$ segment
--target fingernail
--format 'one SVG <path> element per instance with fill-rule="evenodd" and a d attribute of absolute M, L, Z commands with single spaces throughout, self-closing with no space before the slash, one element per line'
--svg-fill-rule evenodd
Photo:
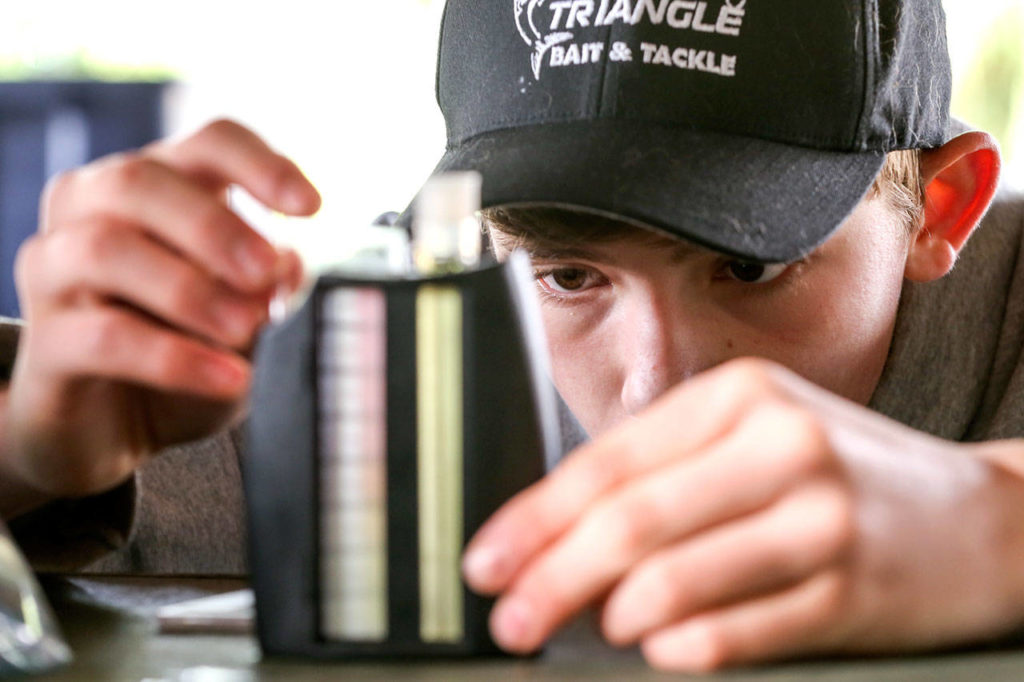
<path fill-rule="evenodd" d="M 282 199 L 283 207 L 287 213 L 306 213 L 312 206 L 312 192 L 307 184 L 296 181 L 287 184 L 284 191 L 284 195 Z"/>
<path fill-rule="evenodd" d="M 506 650 L 525 652 L 533 649 L 537 645 L 532 641 L 535 622 L 533 610 L 525 599 L 513 597 L 499 602 L 492 619 L 492 634 L 497 644 Z"/>
<path fill-rule="evenodd" d="M 287 293 L 292 293 L 293 284 L 292 279 L 296 261 L 298 257 L 293 249 L 279 247 L 277 250 L 277 260 L 274 267 L 274 275 L 273 280 L 279 292 L 282 287 L 287 289 Z"/>
<path fill-rule="evenodd" d="M 236 247 L 234 255 L 236 262 L 250 282 L 254 284 L 261 284 L 267 281 L 272 274 L 277 262 L 276 253 L 273 249 L 261 243 L 250 240 L 245 240 Z"/>
<path fill-rule="evenodd" d="M 657 634 L 645 641 L 643 647 L 645 656 L 650 660 L 654 659 L 655 667 L 673 670 L 679 672 L 706 673 L 720 666 L 721 661 L 716 655 L 716 651 L 709 640 L 707 630 L 696 625 L 687 625 L 674 632 L 663 634 Z"/>
<path fill-rule="evenodd" d="M 470 586 L 480 590 L 487 591 L 500 588 L 499 583 L 502 577 L 502 558 L 500 553 L 489 547 L 479 547 L 468 552 L 465 556 L 463 562 L 463 574 Z"/>
<path fill-rule="evenodd" d="M 601 627 L 609 642 L 617 646 L 623 645 L 633 638 L 636 626 L 635 619 L 628 609 L 621 606 L 617 595 L 613 595 L 605 605 L 603 610 Z"/>

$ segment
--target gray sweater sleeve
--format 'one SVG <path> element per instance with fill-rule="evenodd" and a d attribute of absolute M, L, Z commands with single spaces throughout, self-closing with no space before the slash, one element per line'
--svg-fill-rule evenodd
<path fill-rule="evenodd" d="M 975 234 L 970 238 L 951 274 L 935 282 L 905 285 L 887 365 L 871 402 L 873 408 L 916 429 L 955 441 L 981 441 L 1024 436 L 1024 241 L 1024 196 L 1003 190 Z"/>
<path fill-rule="evenodd" d="M 1003 224 L 1011 237 L 1005 238 L 1001 245 L 1006 251 L 1011 271 L 1003 292 L 1005 304 L 1002 313 L 994 322 L 998 327 L 997 338 L 984 395 L 977 411 L 973 417 L 968 439 L 977 441 L 1024 437 L 1024 194 L 1007 192 L 1002 195 L 1002 199 L 990 213 L 989 222 Z"/>
<path fill-rule="evenodd" d="M 11 521 L 9 525 L 12 534 L 34 570 L 40 573 L 66 573 L 83 570 L 92 563 L 127 546 L 133 533 L 137 496 L 137 486 L 133 477 L 121 485 L 103 494 L 75 500 L 57 500 Z"/>

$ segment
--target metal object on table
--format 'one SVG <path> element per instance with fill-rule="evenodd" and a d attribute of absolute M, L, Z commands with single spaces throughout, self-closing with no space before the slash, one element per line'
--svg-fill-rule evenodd
<path fill-rule="evenodd" d="M 30 568 L 13 541 L 4 523 L 0 520 L 0 676 L 15 673 L 34 673 L 48 671 L 71 662 L 72 655 L 59 630 L 48 603 Z"/>

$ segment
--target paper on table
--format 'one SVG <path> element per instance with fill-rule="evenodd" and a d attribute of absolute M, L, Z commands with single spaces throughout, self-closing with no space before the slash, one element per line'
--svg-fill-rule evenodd
<path fill-rule="evenodd" d="M 249 633 L 253 631 L 254 613 L 254 600 L 253 593 L 249 588 L 163 606 L 156 610 L 161 633 L 219 633 L 228 634 Z"/>

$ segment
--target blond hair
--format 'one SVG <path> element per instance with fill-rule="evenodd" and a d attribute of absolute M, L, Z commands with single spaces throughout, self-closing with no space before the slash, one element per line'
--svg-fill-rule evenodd
<path fill-rule="evenodd" d="M 919 228 L 922 222 L 925 197 L 925 188 L 920 169 L 920 149 L 899 150 L 888 153 L 882 168 L 870 191 L 875 196 L 882 196 L 905 222 L 908 232 L 913 233 Z"/>

